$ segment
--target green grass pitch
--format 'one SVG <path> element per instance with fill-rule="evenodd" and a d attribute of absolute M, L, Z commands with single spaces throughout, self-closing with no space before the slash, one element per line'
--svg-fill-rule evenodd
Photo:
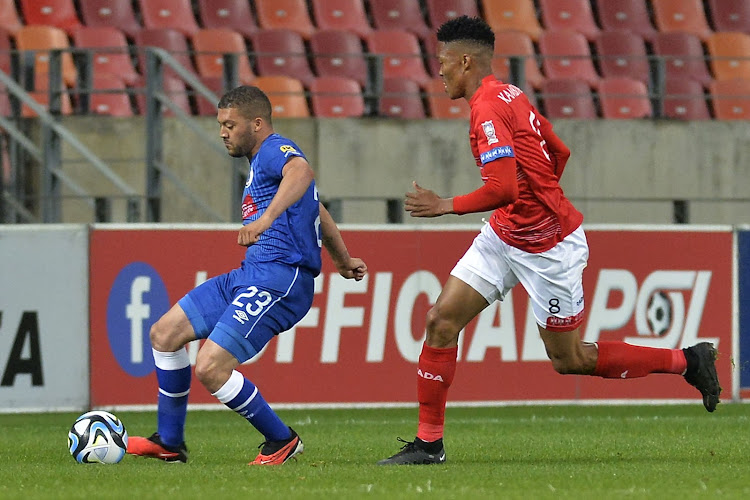
<path fill-rule="evenodd" d="M 0 414 L 0 499 L 74 498 L 171 499 L 210 498 L 449 498 L 473 500 L 477 498 L 594 498 L 599 499 L 622 498 L 686 499 L 697 498 L 750 498 L 750 405 L 723 404 L 711 415 L 699 404 L 678 406 L 524 406 L 484 408 L 448 408 L 446 430 L 447 463 L 440 466 L 381 467 L 374 462 L 398 451 L 397 436 L 412 440 L 416 427 L 416 409 L 280 410 L 278 414 L 300 434 L 305 444 L 305 454 L 281 467 L 249 467 L 263 438 L 242 419 L 229 411 L 190 411 L 187 421 L 188 464 L 169 464 L 128 455 L 117 465 L 78 465 L 67 451 L 66 434 L 77 413 Z M 130 435 L 148 435 L 155 429 L 155 413 L 118 411 Z"/>

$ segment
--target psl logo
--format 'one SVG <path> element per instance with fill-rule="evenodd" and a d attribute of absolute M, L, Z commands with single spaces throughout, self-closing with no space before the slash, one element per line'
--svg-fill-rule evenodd
<path fill-rule="evenodd" d="M 655 271 L 648 275 L 639 288 L 636 279 L 630 271 L 621 269 L 601 269 L 591 306 L 584 341 L 596 343 L 602 331 L 617 330 L 623 328 L 634 317 L 637 336 L 625 337 L 624 342 L 651 347 L 671 348 L 688 347 L 698 342 L 698 332 L 711 279 L 711 271 Z M 622 300 L 618 306 L 608 307 L 611 292 L 621 292 Z M 717 347 L 719 339 L 701 337 L 701 341 L 713 342 Z M 689 292 L 689 302 L 686 303 L 686 292 Z"/>

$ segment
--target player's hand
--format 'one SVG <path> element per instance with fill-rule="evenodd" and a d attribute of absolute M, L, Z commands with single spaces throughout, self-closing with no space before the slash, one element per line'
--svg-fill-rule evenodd
<path fill-rule="evenodd" d="M 452 212 L 452 199 L 444 199 L 440 197 L 432 191 L 423 188 L 413 181 L 414 192 L 406 192 L 405 199 L 404 208 L 413 217 L 436 217 Z"/>
<path fill-rule="evenodd" d="M 347 262 L 342 265 L 338 266 L 338 270 L 341 276 L 348 279 L 353 279 L 356 281 L 361 281 L 367 273 L 367 267 L 363 260 L 358 258 L 350 258 Z"/>
<path fill-rule="evenodd" d="M 268 227 L 262 222 L 262 219 L 258 219 L 247 224 L 241 227 L 238 234 L 237 243 L 242 246 L 248 247 L 256 243 L 259 239 L 261 235 Z"/>

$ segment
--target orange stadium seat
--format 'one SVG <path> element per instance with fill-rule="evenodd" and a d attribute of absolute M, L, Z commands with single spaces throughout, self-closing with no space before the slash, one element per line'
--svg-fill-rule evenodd
<path fill-rule="evenodd" d="M 739 79 L 733 80 L 715 80 L 710 83 L 709 88 L 715 118 L 721 120 L 750 120 L 750 80 Z"/>
<path fill-rule="evenodd" d="M 188 38 L 197 32 L 199 28 L 195 18 L 190 0 L 138 0 L 138 4 L 145 28 L 152 29 L 173 29 L 179 31 Z"/>
<path fill-rule="evenodd" d="M 71 34 L 82 25 L 77 13 L 73 0 L 20 0 L 22 10 L 26 25 L 40 25 L 53 26 L 64 30 L 66 33 Z"/>
<path fill-rule="evenodd" d="M 665 33 L 660 32 L 655 35 L 652 44 L 654 55 L 665 58 L 665 68 L 667 80 L 684 79 L 693 79 L 705 86 L 712 80 L 707 67 L 701 41 L 695 34 L 677 32 Z"/>
<path fill-rule="evenodd" d="M 204 28 L 223 28 L 230 29 L 239 33 L 245 38 L 249 38 L 258 28 L 257 23 L 250 7 L 250 3 L 246 0 L 198 0 L 199 16 L 201 23 Z"/>
<path fill-rule="evenodd" d="M 259 29 L 251 38 L 256 64 L 257 74 L 261 76 L 273 76 L 278 75 L 291 77 L 302 81 L 308 87 L 314 76 L 307 58 L 306 49 L 303 38 L 298 32 L 285 29 Z"/>
<path fill-rule="evenodd" d="M 713 34 L 707 38 L 706 44 L 710 58 L 710 64 L 713 74 L 715 80 L 729 80 L 737 78 L 750 79 L 750 35 L 744 33 L 728 32 L 719 32 Z"/>
<path fill-rule="evenodd" d="M 525 63 L 525 79 L 528 84 L 535 88 L 539 88 L 543 82 L 544 78 L 539 68 L 533 43 L 530 37 L 526 33 L 518 31 L 502 31 L 495 34 L 495 41 L 494 54 L 492 64 L 493 73 L 499 79 L 506 82 L 510 81 L 509 77 L 510 69 L 509 56 L 523 56 L 526 58 Z"/>
<path fill-rule="evenodd" d="M 470 17 L 480 17 L 476 0 L 427 0 L 426 3 L 429 25 L 435 30 L 439 28 L 446 21 L 453 19 L 462 15 L 466 15 Z"/>
<path fill-rule="evenodd" d="M 344 77 L 354 79 L 363 88 L 367 85 L 368 77 L 367 62 L 364 55 L 361 39 L 354 32 L 343 30 L 320 30 L 313 34 L 310 40 L 310 48 L 317 76 Z"/>
<path fill-rule="evenodd" d="M 470 116 L 470 108 L 468 102 L 462 98 L 454 100 L 450 99 L 446 93 L 442 78 L 432 78 L 425 88 L 425 94 L 430 116 L 437 119 L 463 119 L 468 120 Z"/>
<path fill-rule="evenodd" d="M 427 25 L 421 11 L 419 3 L 412 0 L 378 0 L 376 1 L 370 1 L 370 10 L 375 28 L 379 30 L 406 30 L 416 35 L 419 39 L 423 39 L 431 33 L 430 29 Z"/>
<path fill-rule="evenodd" d="M 256 79 L 253 84 L 258 87 L 266 93 L 271 103 L 274 118 L 290 118 L 309 117 L 310 113 L 304 91 L 303 83 L 299 80 L 288 76 L 276 75 L 278 76 L 261 76 Z"/>
<path fill-rule="evenodd" d="M 598 16 L 602 29 L 606 31 L 630 31 L 640 35 L 647 41 L 651 41 L 656 33 L 656 31 L 651 22 L 647 5 L 646 0 L 597 0 L 597 5 Z"/>
<path fill-rule="evenodd" d="M 359 37 L 363 38 L 371 32 L 372 28 L 367 17 L 364 0 L 313 0 L 311 2 L 318 30 L 348 30 L 356 33 Z"/>
<path fill-rule="evenodd" d="M 283 29 L 295 31 L 301 35 L 306 40 L 313 34 L 316 29 L 312 22 L 307 8 L 307 4 L 305 0 L 255 0 L 255 3 L 259 27 L 265 29 Z"/>
<path fill-rule="evenodd" d="M 646 84 L 640 81 L 628 78 L 605 78 L 600 82 L 599 95 L 603 119 L 627 119 L 646 118 L 652 116 L 652 109 Z"/>
<path fill-rule="evenodd" d="M 13 1 L 8 1 L 4 2 L 0 2 L 0 28 L 4 29 L 13 35 L 23 26 L 23 24 Z"/>
<path fill-rule="evenodd" d="M 383 72 L 384 78 L 405 78 L 416 82 L 421 86 L 426 84 L 430 79 L 424 64 L 418 39 L 413 33 L 403 30 L 374 30 L 367 38 L 367 47 L 371 54 L 382 56 Z"/>
<path fill-rule="evenodd" d="M 35 73 L 34 91 L 29 92 L 30 96 L 38 103 L 46 108 L 49 108 L 49 75 L 45 73 Z M 64 83 L 60 89 L 64 92 L 61 94 L 60 113 L 63 115 L 70 115 L 74 112 L 70 96 Z M 21 114 L 22 117 L 35 117 L 38 115 L 31 108 L 22 103 Z"/>
<path fill-rule="evenodd" d="M 706 120 L 711 119 L 703 87 L 699 82 L 689 79 L 674 79 L 666 81 L 665 88 L 665 95 L 663 101 L 663 116 L 670 119 L 693 120 Z"/>
<path fill-rule="evenodd" d="M 163 92 L 180 110 L 189 115 L 192 114 L 187 88 L 183 80 L 169 75 L 165 74 L 163 80 Z M 136 84 L 140 91 L 136 96 L 136 101 L 140 114 L 146 115 L 147 111 L 146 104 L 147 99 L 146 92 L 146 81 L 142 76 Z M 165 105 L 162 105 L 161 110 L 163 116 L 174 116 L 174 112 Z"/>
<path fill-rule="evenodd" d="M 706 17 L 702 0 L 651 0 L 652 7 L 656 24 L 658 30 L 664 32 L 685 32 L 695 34 L 704 41 L 711 33 Z"/>
<path fill-rule="evenodd" d="M 34 60 L 35 74 L 45 74 L 49 72 L 49 51 L 53 49 L 70 49 L 68 37 L 62 29 L 50 26 L 33 25 L 22 27 L 15 35 L 16 48 L 20 51 L 31 51 L 35 53 Z M 70 87 L 75 87 L 77 83 L 77 72 L 70 52 L 62 52 L 62 73 L 65 84 Z"/>
<path fill-rule="evenodd" d="M 238 55 L 238 81 L 243 84 L 249 84 L 255 77 L 250 64 L 244 39 L 241 34 L 230 29 L 218 28 L 205 28 L 198 31 L 192 38 L 196 67 L 199 75 L 206 77 L 224 77 L 224 54 L 233 53 Z"/>
<path fill-rule="evenodd" d="M 539 47 L 542 58 L 542 65 L 546 78 L 559 79 L 582 79 L 588 82 L 591 87 L 597 87 L 600 79 L 592 62 L 592 57 L 588 42 L 582 34 L 570 31 L 545 31 L 540 38 Z"/>
<path fill-rule="evenodd" d="M 132 116 L 133 112 L 127 92 L 127 88 L 123 80 L 115 75 L 103 73 L 99 74 L 95 73 L 93 79 L 93 88 L 94 92 L 90 95 L 89 108 L 92 114 L 123 117 Z"/>
<path fill-rule="evenodd" d="M 516 30 L 525 32 L 531 37 L 534 42 L 538 41 L 543 31 L 536 14 L 536 9 L 533 0 L 482 0 L 481 4 L 483 8 L 485 20 L 495 32 L 510 30 Z"/>
<path fill-rule="evenodd" d="M 113 27 L 103 26 L 101 27 L 83 27 L 77 30 L 73 37 L 75 47 L 83 49 L 92 49 L 93 53 L 92 59 L 94 76 L 105 74 L 116 75 L 128 85 L 132 84 L 137 80 L 138 76 L 130 57 L 128 43 L 123 32 Z"/>
<path fill-rule="evenodd" d="M 379 115 L 392 118 L 413 119 L 421 119 L 426 117 L 418 83 L 411 80 L 400 78 L 385 78 L 383 82 L 383 89 L 380 100 L 379 107 Z"/>
<path fill-rule="evenodd" d="M 346 77 L 324 76 L 313 80 L 310 86 L 310 98 L 314 116 L 328 118 L 351 117 L 359 117 L 363 115 L 365 110 L 364 101 L 360 86 L 355 80 Z"/>
<path fill-rule="evenodd" d="M 590 0 L 539 0 L 542 21 L 544 26 L 548 30 L 570 30 L 578 32 L 584 35 L 588 41 L 593 41 L 600 31 L 595 21 L 591 6 Z"/>
<path fill-rule="evenodd" d="M 746 0 L 709 0 L 710 12 L 715 31 L 738 32 L 750 33 L 750 1 Z"/>
<path fill-rule="evenodd" d="M 138 56 L 140 72 L 145 75 L 146 56 L 144 48 L 149 47 L 154 47 L 161 48 L 169 52 L 172 57 L 186 69 L 195 74 L 196 70 L 191 59 L 186 37 L 179 31 L 168 28 L 150 29 L 152 28 L 144 28 L 135 35 L 135 44 L 138 49 Z M 164 67 L 164 75 L 178 76 L 171 68 Z"/>
<path fill-rule="evenodd" d="M 132 38 L 139 31 L 143 28 L 137 20 L 135 14 L 131 0 L 81 0 L 79 3 L 81 10 L 81 16 L 85 25 L 89 27 L 114 27 L 124 32 L 127 36 Z"/>
<path fill-rule="evenodd" d="M 603 77 L 627 77 L 639 80 L 647 84 L 649 77 L 649 66 L 646 46 L 644 41 L 639 35 L 626 31 L 606 31 L 599 34 L 594 41 L 599 60 L 600 71 Z"/>
<path fill-rule="evenodd" d="M 545 116 L 549 119 L 565 118 L 592 119 L 598 118 L 589 84 L 583 80 L 569 79 L 549 79 L 544 81 L 541 87 L 542 96 L 544 103 Z"/>

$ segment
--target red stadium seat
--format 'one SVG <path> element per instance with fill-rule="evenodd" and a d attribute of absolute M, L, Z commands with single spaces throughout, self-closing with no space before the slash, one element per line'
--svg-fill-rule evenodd
<path fill-rule="evenodd" d="M 399 78 L 408 79 L 416 82 L 421 86 L 426 85 L 430 78 L 426 70 L 418 40 L 413 33 L 403 30 L 375 30 L 367 38 L 367 45 L 370 53 L 382 56 L 384 78 Z"/>
<path fill-rule="evenodd" d="M 665 90 L 665 94 L 663 102 L 663 116 L 670 119 L 693 120 L 706 120 L 711 119 L 702 85 L 697 81 L 689 79 L 673 79 L 666 81 Z"/>
<path fill-rule="evenodd" d="M 516 30 L 525 32 L 536 42 L 542 34 L 543 30 L 536 16 L 536 9 L 533 0 L 482 0 L 481 4 L 483 8 L 485 20 L 495 32 L 499 32 L 507 30 Z"/>
<path fill-rule="evenodd" d="M 750 33 L 750 1 L 746 0 L 709 0 L 708 3 L 715 31 L 730 32 L 739 32 Z"/>
<path fill-rule="evenodd" d="M 312 6 L 318 30 L 347 30 L 356 33 L 360 38 L 364 38 L 372 31 L 372 27 L 369 23 L 365 8 L 365 4 L 363 0 L 312 0 Z"/>
<path fill-rule="evenodd" d="M 750 80 L 736 79 L 734 80 L 715 80 L 710 83 L 709 88 L 715 118 L 719 120 L 750 120 Z"/>
<path fill-rule="evenodd" d="M 132 38 L 139 31 L 143 28 L 137 21 L 131 0 L 83 0 L 79 2 L 81 10 L 81 14 L 84 24 L 89 27 L 114 27 L 124 32 L 127 36 Z"/>
<path fill-rule="evenodd" d="M 637 80 L 626 78 L 605 78 L 600 82 L 599 91 L 599 97 L 601 105 L 603 119 L 626 119 L 645 118 L 653 116 L 647 88 L 645 83 Z"/>
<path fill-rule="evenodd" d="M 636 79 L 647 83 L 649 76 L 649 67 L 646 46 L 640 35 L 625 31 L 601 32 L 595 39 L 596 50 L 598 54 L 601 73 L 603 77 L 626 77 Z"/>
<path fill-rule="evenodd" d="M 650 42 L 656 33 L 656 31 L 651 22 L 647 5 L 646 0 L 597 0 L 597 7 L 599 20 L 603 30 L 608 31 L 630 31 L 643 37 L 645 40 Z"/>
<path fill-rule="evenodd" d="M 38 25 L 53 26 L 64 30 L 66 33 L 71 34 L 82 25 L 77 13 L 73 0 L 20 0 L 22 10 L 26 25 Z"/>
<path fill-rule="evenodd" d="M 685 32 L 694 34 L 704 41 L 711 33 L 706 17 L 702 0 L 651 0 L 652 7 L 656 24 L 658 30 L 664 32 Z"/>
<path fill-rule="evenodd" d="M 217 112 L 217 102 L 211 102 L 201 95 L 202 94 L 195 93 L 195 97 L 198 116 L 216 116 Z M 212 91 L 220 98 L 227 91 L 223 77 L 208 77 L 200 76 L 199 79 L 208 89 Z"/>
<path fill-rule="evenodd" d="M 453 19 L 462 15 L 466 15 L 470 17 L 480 17 L 479 14 L 476 0 L 427 0 L 426 3 L 429 25 L 435 30 L 439 28 L 446 21 Z"/>
<path fill-rule="evenodd" d="M 593 41 L 600 31 L 594 19 L 590 0 L 539 0 L 542 22 L 547 30 L 569 30 L 578 32 L 584 35 L 588 41 Z"/>
<path fill-rule="evenodd" d="M 352 117 L 361 117 L 365 112 L 364 100 L 359 84 L 354 80 L 345 77 L 323 76 L 313 80 L 310 87 L 310 95 L 313 113 L 317 117 L 329 118 Z"/>
<path fill-rule="evenodd" d="M 132 85 L 137 80 L 138 76 L 130 57 L 128 43 L 123 32 L 114 27 L 83 27 L 77 30 L 73 38 L 76 48 L 93 49 L 93 75 L 101 75 L 105 74 L 116 75 L 128 85 Z"/>
<path fill-rule="evenodd" d="M 405 30 L 411 32 L 422 40 L 432 32 L 426 23 L 421 11 L 419 3 L 412 0 L 378 0 L 370 3 L 370 8 L 375 28 L 379 30 Z"/>
<path fill-rule="evenodd" d="M 663 57 L 665 61 L 665 67 L 667 80 L 686 79 L 693 79 L 705 86 L 712 80 L 707 68 L 702 43 L 696 35 L 678 32 L 664 33 L 659 32 L 655 36 L 652 44 L 654 55 Z"/>
<path fill-rule="evenodd" d="M 245 38 L 249 38 L 258 28 L 257 23 L 250 7 L 248 0 L 198 0 L 199 16 L 201 23 L 204 28 L 219 28 L 230 29 L 239 33 Z"/>
<path fill-rule="evenodd" d="M 257 72 L 259 76 L 288 76 L 302 81 L 308 87 L 314 76 L 307 59 L 306 49 L 303 38 L 298 32 L 285 29 L 260 29 L 251 37 Z"/>
<path fill-rule="evenodd" d="M 169 52 L 184 68 L 193 73 L 197 72 L 190 57 L 190 53 L 186 37 L 180 32 L 169 28 L 155 29 L 144 28 L 135 35 L 135 44 L 138 49 L 138 57 L 141 74 L 145 74 L 146 57 L 144 48 L 149 47 L 154 47 L 161 48 Z M 176 78 L 176 74 L 171 68 L 165 67 L 164 70 L 165 75 L 170 75 Z"/>
<path fill-rule="evenodd" d="M 152 29 L 173 29 L 188 37 L 192 36 L 198 31 L 199 27 L 195 18 L 190 0 L 138 0 L 140 10 L 145 28 Z"/>
<path fill-rule="evenodd" d="M 525 71 L 525 79 L 528 84 L 535 88 L 539 88 L 543 82 L 544 78 L 539 68 L 533 43 L 531 39 L 526 33 L 518 31 L 503 31 L 495 34 L 495 41 L 494 54 L 492 64 L 493 73 L 499 79 L 506 82 L 510 82 L 510 69 L 509 56 L 522 56 L 526 58 L 524 67 Z"/>
<path fill-rule="evenodd" d="M 5 2 L 0 2 L 0 28 L 4 29 L 12 35 L 14 35 L 23 25 L 23 24 L 13 1 L 7 1 Z"/>
<path fill-rule="evenodd" d="M 263 29 L 284 29 L 294 31 L 301 35 L 305 39 L 309 39 L 316 29 L 312 22 L 307 8 L 307 4 L 305 0 L 255 0 L 255 3 L 259 27 Z"/>
<path fill-rule="evenodd" d="M 278 76 L 262 76 L 257 78 L 253 84 L 265 92 L 271 102 L 273 118 L 303 118 L 311 116 L 304 92 L 304 88 L 302 82 L 292 77 L 277 75 Z"/>
<path fill-rule="evenodd" d="M 320 30 L 313 34 L 310 40 L 310 48 L 316 72 L 320 76 L 343 77 L 354 79 L 363 89 L 366 85 L 368 78 L 368 70 L 360 38 L 354 32 L 343 30 Z"/>
<path fill-rule="evenodd" d="M 0 27 L 0 70 L 7 74 L 11 74 L 11 49 L 12 51 L 11 34 L 5 29 Z"/>
<path fill-rule="evenodd" d="M 446 93 L 442 78 L 433 78 L 424 89 L 430 116 L 437 119 L 463 119 L 468 120 L 470 116 L 470 108 L 468 102 L 462 98 L 454 100 L 450 99 Z"/>
<path fill-rule="evenodd" d="M 240 83 L 249 84 L 255 77 L 250 64 L 244 40 L 241 34 L 232 30 L 223 28 L 206 28 L 198 31 L 192 38 L 196 67 L 199 75 L 206 77 L 224 77 L 224 54 L 233 53 L 238 55 L 238 78 Z"/>
<path fill-rule="evenodd" d="M 548 79 L 542 84 L 541 91 L 544 102 L 545 116 L 550 119 L 566 118 L 589 119 L 597 119 L 597 113 L 592 94 L 588 83 L 582 80 L 570 79 Z"/>
<path fill-rule="evenodd" d="M 192 114 L 187 88 L 183 80 L 165 74 L 163 81 L 163 91 L 168 98 L 181 110 L 188 115 Z M 146 106 L 146 83 L 145 78 L 141 77 L 135 85 L 140 91 L 136 96 L 136 101 L 140 114 L 146 115 L 147 111 Z M 175 114 L 172 110 L 165 105 L 161 105 L 161 112 L 163 116 L 174 116 Z"/>
<path fill-rule="evenodd" d="M 726 32 L 721 32 L 713 34 L 707 38 L 706 44 L 710 58 L 710 64 L 715 80 L 750 79 L 750 35 L 744 33 Z"/>
<path fill-rule="evenodd" d="M 112 74 L 103 73 L 99 74 L 95 73 L 93 79 L 93 88 L 94 92 L 90 95 L 89 109 L 91 114 L 124 117 L 133 116 L 133 112 L 125 83 L 122 79 Z"/>
<path fill-rule="evenodd" d="M 426 117 L 425 112 L 420 93 L 420 89 L 417 83 L 411 80 L 400 78 L 385 78 L 383 84 L 383 91 L 381 95 L 379 106 L 379 115 L 387 117 L 407 119 L 421 119 Z"/>
<path fill-rule="evenodd" d="M 35 74 L 45 74 L 49 72 L 49 51 L 53 49 L 70 49 L 68 37 L 62 29 L 50 26 L 35 25 L 22 27 L 15 36 L 16 48 L 20 51 L 34 51 Z M 70 52 L 62 52 L 62 73 L 65 84 L 70 87 L 75 87 L 77 83 L 77 72 Z"/>
<path fill-rule="evenodd" d="M 570 31 L 545 31 L 540 38 L 539 45 L 545 77 L 555 79 L 583 79 L 593 88 L 597 87 L 600 79 L 593 64 L 591 54 L 587 40 L 582 34 Z"/>

